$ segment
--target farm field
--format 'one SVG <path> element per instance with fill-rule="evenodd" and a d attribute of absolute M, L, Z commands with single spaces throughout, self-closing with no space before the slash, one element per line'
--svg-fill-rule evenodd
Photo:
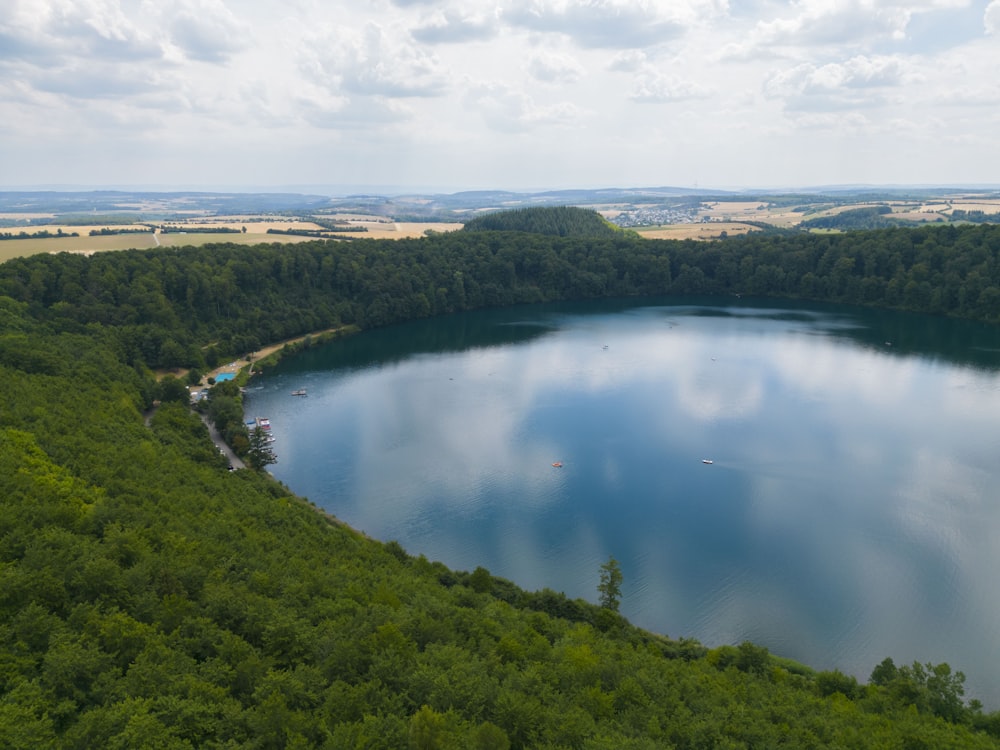
<path fill-rule="evenodd" d="M 97 252 L 152 248 L 156 247 L 199 246 L 211 243 L 257 244 L 266 243 L 295 243 L 316 239 L 305 236 L 266 233 L 269 229 L 288 229 L 321 230 L 321 226 L 312 222 L 280 218 L 268 219 L 246 216 L 201 218 L 186 222 L 171 221 L 162 223 L 174 230 L 167 233 L 157 232 L 154 238 L 153 232 L 90 236 L 90 230 L 99 230 L 109 225 L 49 225 L 0 229 L 0 232 L 40 231 L 74 233 L 80 236 L 30 238 L 0 241 L 0 261 L 40 253 L 72 252 L 86 254 Z M 352 225 L 364 227 L 367 231 L 350 234 L 351 238 L 398 239 L 422 236 L 427 230 L 439 232 L 452 231 L 461 228 L 462 224 L 444 223 L 392 222 L 369 220 L 350 221 Z M 186 231 L 185 226 L 195 228 L 209 226 L 231 228 L 238 231 L 222 233 Z M 0 219 L 21 218 L 8 214 L 0 214 Z M 116 225 L 115 228 L 138 228 L 134 226 Z M 239 231 L 245 226 L 246 232 Z"/>
<path fill-rule="evenodd" d="M 41 253 L 71 252 L 85 254 L 98 252 L 153 248 L 158 247 L 152 233 L 102 236 L 56 237 L 34 239 L 0 241 L 0 261 Z M 195 246 L 222 242 L 251 245 L 267 242 L 289 243 L 307 241 L 308 237 L 281 235 L 248 234 L 193 233 L 189 234 L 173 233 L 156 235 L 161 247 L 190 245 Z"/>
<path fill-rule="evenodd" d="M 639 228 L 635 230 L 640 236 L 650 239 L 695 239 L 702 240 L 719 239 L 723 231 L 729 237 L 746 234 L 753 231 L 760 231 L 759 227 L 737 222 L 714 221 L 710 223 L 694 223 L 674 224 L 643 228 Z"/>
<path fill-rule="evenodd" d="M 228 243 L 245 244 L 306 242 L 317 238 L 268 232 L 302 230 L 342 235 L 354 239 L 402 239 L 461 229 L 463 218 L 496 208 L 520 208 L 533 202 L 529 194 L 483 195 L 480 203 L 463 196 L 409 196 L 395 200 L 370 198 L 307 201 L 301 196 L 290 196 L 284 206 L 280 197 L 213 194 L 160 195 L 149 193 L 103 195 L 99 193 L 45 195 L 0 192 L 0 233 L 42 232 L 80 235 L 0 240 L 0 261 L 33 254 L 65 252 L 90 253 L 128 249 Z M 620 215 L 626 220 L 620 224 L 646 238 L 711 240 L 742 235 L 765 228 L 792 229 L 810 220 L 832 217 L 860 208 L 885 207 L 892 213 L 882 214 L 904 225 L 967 220 L 962 212 L 1000 216 L 1000 195 L 995 191 L 959 190 L 915 195 L 889 190 L 845 193 L 711 197 L 635 195 L 621 194 L 610 199 L 605 190 L 588 195 L 545 196 L 545 200 L 593 208 L 614 223 Z M 89 236 L 104 228 L 145 230 L 137 233 Z M 843 231 L 832 221 L 822 231 Z M 233 230 L 228 232 L 200 232 L 208 227 Z M 144 228 L 157 226 L 156 236 Z M 261 204 L 261 211 L 246 207 Z M 396 217 L 416 220 L 395 221 Z"/>

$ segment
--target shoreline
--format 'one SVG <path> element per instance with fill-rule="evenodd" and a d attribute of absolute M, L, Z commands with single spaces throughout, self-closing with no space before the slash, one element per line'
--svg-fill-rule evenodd
<path fill-rule="evenodd" d="M 243 372 L 247 371 L 247 379 L 253 375 L 253 365 L 274 364 L 281 357 L 274 357 L 288 347 L 294 347 L 298 351 L 298 346 L 308 339 L 312 339 L 313 343 L 324 343 L 339 337 L 360 332 L 360 328 L 354 325 L 342 325 L 335 327 L 308 333 L 265 346 L 258 350 L 214 368 L 204 373 L 199 383 L 188 387 L 192 389 L 202 389 L 210 387 L 208 382 L 210 378 L 216 381 L 220 375 L 232 374 L 233 379 L 238 379 Z M 158 370 L 154 371 L 157 382 L 169 374 L 179 378 L 185 378 L 191 368 L 177 368 L 170 370 Z"/>

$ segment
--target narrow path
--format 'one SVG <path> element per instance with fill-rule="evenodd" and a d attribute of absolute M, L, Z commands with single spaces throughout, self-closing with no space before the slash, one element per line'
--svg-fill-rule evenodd
<path fill-rule="evenodd" d="M 208 429 L 211 440 L 229 462 L 233 469 L 241 469 L 246 468 L 245 464 L 232 450 L 225 442 L 209 418 L 204 414 L 198 414 Z M 158 407 L 154 406 L 147 411 L 143 413 L 144 421 L 146 427 L 150 427 L 152 419 Z"/>
<path fill-rule="evenodd" d="M 201 414 L 200 417 L 208 429 L 211 438 L 213 442 L 220 451 L 228 460 L 233 469 L 241 469 L 246 468 L 244 463 L 232 450 L 225 442 L 209 418 L 205 414 Z"/>

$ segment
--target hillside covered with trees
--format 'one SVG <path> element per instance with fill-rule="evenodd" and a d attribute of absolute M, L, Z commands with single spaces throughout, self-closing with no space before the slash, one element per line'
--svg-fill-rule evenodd
<path fill-rule="evenodd" d="M 547 590 L 527 592 L 485 570 L 457 571 L 344 527 L 260 471 L 227 471 L 200 418 L 153 376 L 150 367 L 207 366 L 289 336 L 346 324 L 365 328 L 471 308 L 571 298 L 688 293 L 777 295 L 905 308 L 999 322 L 1000 227 L 980 224 L 822 236 L 752 236 L 711 244 L 484 231 L 447 234 L 413 240 L 161 249 L 93 255 L 37 255 L 0 264 L 0 742 L 9 748 L 742 748 L 759 747 L 1000 748 L 1000 712 L 965 699 L 962 675 L 948 665 L 880 663 L 866 685 L 837 671 L 816 673 L 749 643 L 713 646 L 641 632 L 620 617 L 602 588 L 603 607 Z M 239 398 L 221 387 L 213 398 Z"/>
<path fill-rule="evenodd" d="M 568 206 L 555 207 L 529 208 L 507 210 L 483 214 L 465 223 L 462 230 L 467 232 L 482 231 L 514 231 L 563 237 L 612 237 L 622 234 L 624 230 L 608 222 L 598 213 L 590 209 Z"/>

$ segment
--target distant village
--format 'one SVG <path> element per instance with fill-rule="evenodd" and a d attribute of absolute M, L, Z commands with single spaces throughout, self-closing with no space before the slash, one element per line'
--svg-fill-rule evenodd
<path fill-rule="evenodd" d="M 624 228 L 628 228 L 674 224 L 696 223 L 701 221 L 695 209 L 691 208 L 679 209 L 681 208 L 650 207 L 648 208 L 636 208 L 623 211 L 616 216 L 609 219 L 611 223 Z"/>

